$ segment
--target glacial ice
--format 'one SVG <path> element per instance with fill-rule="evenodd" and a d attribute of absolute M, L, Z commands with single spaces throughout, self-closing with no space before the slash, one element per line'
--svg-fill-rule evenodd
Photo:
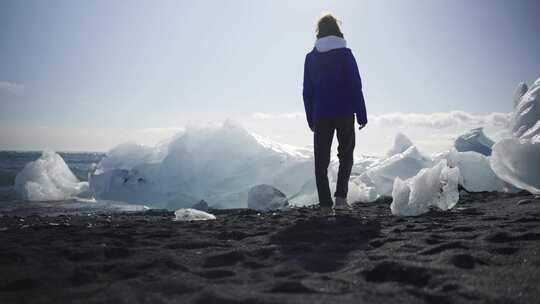
<path fill-rule="evenodd" d="M 175 211 L 175 216 L 174 220 L 177 221 L 188 221 L 215 220 L 216 218 L 214 215 L 206 212 L 194 209 L 188 208 L 183 208 Z"/>
<path fill-rule="evenodd" d="M 313 176 L 313 162 L 305 151 L 276 143 L 268 139 L 250 133 L 241 127 L 230 121 L 226 121 L 220 126 L 192 127 L 159 147 L 159 153 L 155 153 L 151 148 L 135 148 L 123 149 L 122 154 L 133 155 L 127 163 L 120 157 L 116 157 L 118 149 L 114 150 L 104 158 L 90 179 L 90 185 L 95 198 L 125 201 L 132 203 L 144 203 L 154 207 L 174 209 L 181 207 L 191 207 L 196 201 L 205 200 L 213 208 L 247 208 L 249 188 L 259 184 L 269 184 L 289 196 L 296 194 Z"/>
<path fill-rule="evenodd" d="M 460 172 L 460 177 L 459 184 L 469 192 L 500 191 L 505 191 L 505 186 L 504 181 L 499 178 L 493 171 L 490 165 L 489 157 L 479 153 L 470 151 L 466 152 L 459 152 L 455 150 L 451 150 L 446 156 L 449 166 L 459 168 Z"/>
<path fill-rule="evenodd" d="M 460 152 L 466 152 L 471 151 L 479 153 L 487 156 L 491 155 L 492 149 L 491 149 L 494 143 L 492 140 L 487 137 L 483 131 L 483 128 L 475 128 L 464 134 L 460 136 L 455 140 L 454 145 L 455 149 Z"/>
<path fill-rule="evenodd" d="M 263 184 L 261 185 L 257 185 L 251 188 L 248 193 L 248 208 L 256 210 L 266 211 L 269 210 L 275 210 L 283 208 L 288 205 L 288 201 L 286 195 L 274 187 L 270 185 Z"/>
<path fill-rule="evenodd" d="M 24 169 L 18 173 L 15 179 L 15 189 L 22 199 L 33 201 L 40 201 L 59 200 L 66 199 L 84 192 L 88 191 L 88 183 L 79 181 L 69 168 L 60 155 L 50 150 L 44 150 L 40 158 L 25 165 Z"/>
<path fill-rule="evenodd" d="M 430 206 L 434 206 L 444 210 L 452 209 L 457 203 L 459 198 L 458 185 L 460 172 L 458 168 L 451 168 L 447 166 L 446 160 L 441 160 L 438 164 L 431 168 L 424 168 L 413 177 L 404 181 L 398 177 L 395 180 L 392 193 L 393 200 L 390 207 L 393 215 L 404 216 L 415 216 L 429 211 Z"/>
<path fill-rule="evenodd" d="M 540 120 L 540 83 L 538 84 L 534 84 L 521 98 L 512 115 L 511 122 L 511 128 L 513 136 L 522 139 L 535 139 L 536 141 L 540 140 L 540 127 L 538 127 L 538 123 Z"/>
<path fill-rule="evenodd" d="M 536 195 L 540 195 L 540 79 L 538 79 L 527 92 L 522 95 L 512 115 L 511 125 L 510 129 L 512 133 L 510 137 L 499 140 L 493 147 L 493 152 L 490 162 L 491 167 L 496 174 L 505 181 L 519 188 L 524 189 Z"/>
<path fill-rule="evenodd" d="M 497 142 L 494 146 L 493 152 L 490 163 L 493 170 L 501 179 L 521 189 L 524 189 L 536 195 L 540 195 L 540 141 L 534 143 L 530 140 L 515 138 L 506 138 Z"/>
<path fill-rule="evenodd" d="M 523 95 L 528 91 L 528 87 L 525 82 L 520 82 L 522 83 L 519 83 L 514 92 L 513 99 L 513 104 L 515 108 L 519 103 L 520 102 Z"/>
<path fill-rule="evenodd" d="M 404 151 L 404 152 L 396 154 L 381 161 L 375 165 L 367 169 L 366 175 L 372 182 L 374 187 L 379 195 L 391 195 L 395 178 L 407 179 L 417 174 L 421 169 L 433 166 L 432 160 L 419 152 L 416 146 L 411 146 Z"/>

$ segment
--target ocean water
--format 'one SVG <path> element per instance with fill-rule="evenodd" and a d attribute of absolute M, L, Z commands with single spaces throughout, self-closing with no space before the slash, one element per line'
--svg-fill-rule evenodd
<path fill-rule="evenodd" d="M 12 201 L 17 199 L 16 194 L 14 191 L 14 184 L 16 175 L 23 169 L 26 164 L 39 158 L 41 155 L 41 151 L 30 152 L 8 151 L 0 151 L 0 201 Z M 59 153 L 72 171 L 80 181 L 87 181 L 89 171 L 94 163 L 98 163 L 105 155 L 104 153 L 88 152 L 67 153 L 59 152 Z"/>
<path fill-rule="evenodd" d="M 37 159 L 41 156 L 41 152 L 32 152 L 0 151 L 0 217 L 5 216 L 23 216 L 34 215 L 49 216 L 82 214 L 86 215 L 93 214 L 107 214 L 121 212 L 138 212 L 148 210 L 147 206 L 130 204 L 118 201 L 98 200 L 91 198 L 73 198 L 57 201 L 27 201 L 21 200 L 14 189 L 15 176 L 23 169 L 26 164 Z M 59 153 L 73 173 L 82 181 L 87 181 L 90 171 L 94 165 L 98 163 L 105 157 L 105 153 L 96 153 L 92 152 L 88 153 L 65 153 L 59 152 Z"/>

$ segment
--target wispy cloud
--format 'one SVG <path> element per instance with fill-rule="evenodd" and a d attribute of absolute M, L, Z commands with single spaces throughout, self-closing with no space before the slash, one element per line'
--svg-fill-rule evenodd
<path fill-rule="evenodd" d="M 474 114 L 462 111 L 452 111 L 450 112 L 424 113 L 391 113 L 379 115 L 369 115 L 369 122 L 373 124 L 379 124 L 406 127 L 417 127 L 441 129 L 458 126 L 485 126 L 504 127 L 508 125 L 510 118 L 510 114 L 497 112 L 485 114 Z M 257 112 L 252 115 L 254 119 L 267 120 L 304 118 L 305 114 L 301 112 L 273 113 L 265 113 Z"/>
<path fill-rule="evenodd" d="M 23 91 L 24 89 L 24 85 L 22 84 L 12 82 L 4 81 L 0 81 L 0 92 L 17 93 L 19 93 Z"/>
<path fill-rule="evenodd" d="M 393 113 L 378 115 L 371 115 L 369 120 L 378 124 L 401 126 L 419 127 L 441 129 L 458 126 L 468 125 L 473 126 L 486 126 L 503 127 L 508 125 L 510 118 L 510 113 L 497 113 L 497 112 L 486 114 L 473 114 L 461 111 L 452 111 L 450 112 L 446 112 L 430 113 L 426 114 L 422 113 Z"/>

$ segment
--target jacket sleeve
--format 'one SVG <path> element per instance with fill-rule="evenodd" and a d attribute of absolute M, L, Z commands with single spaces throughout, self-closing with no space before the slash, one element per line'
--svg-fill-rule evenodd
<path fill-rule="evenodd" d="M 365 102 L 363 93 L 362 88 L 362 84 L 361 79 L 356 61 L 352 52 L 349 52 L 349 56 L 347 56 L 346 69 L 346 73 L 350 84 L 350 88 L 352 91 L 352 95 L 354 99 L 354 108 L 357 118 L 357 123 L 363 125 L 367 124 L 367 116 Z"/>
<path fill-rule="evenodd" d="M 314 126 L 313 117 L 313 85 L 309 76 L 309 53 L 305 59 L 304 67 L 303 88 L 303 98 L 306 115 L 307 121 L 309 126 L 312 131 Z"/>

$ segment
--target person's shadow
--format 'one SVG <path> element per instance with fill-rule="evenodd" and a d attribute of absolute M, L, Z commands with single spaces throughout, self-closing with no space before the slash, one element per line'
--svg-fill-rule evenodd
<path fill-rule="evenodd" d="M 378 222 L 363 220 L 350 216 L 324 216 L 310 218 L 306 220 L 299 220 L 294 224 L 275 234 L 271 239 L 272 242 L 280 246 L 281 252 L 289 259 L 299 264 L 306 270 L 312 272 L 329 272 L 334 271 L 340 268 L 345 264 L 348 253 L 354 250 L 365 248 L 369 240 L 378 237 L 380 232 L 380 226 Z"/>

